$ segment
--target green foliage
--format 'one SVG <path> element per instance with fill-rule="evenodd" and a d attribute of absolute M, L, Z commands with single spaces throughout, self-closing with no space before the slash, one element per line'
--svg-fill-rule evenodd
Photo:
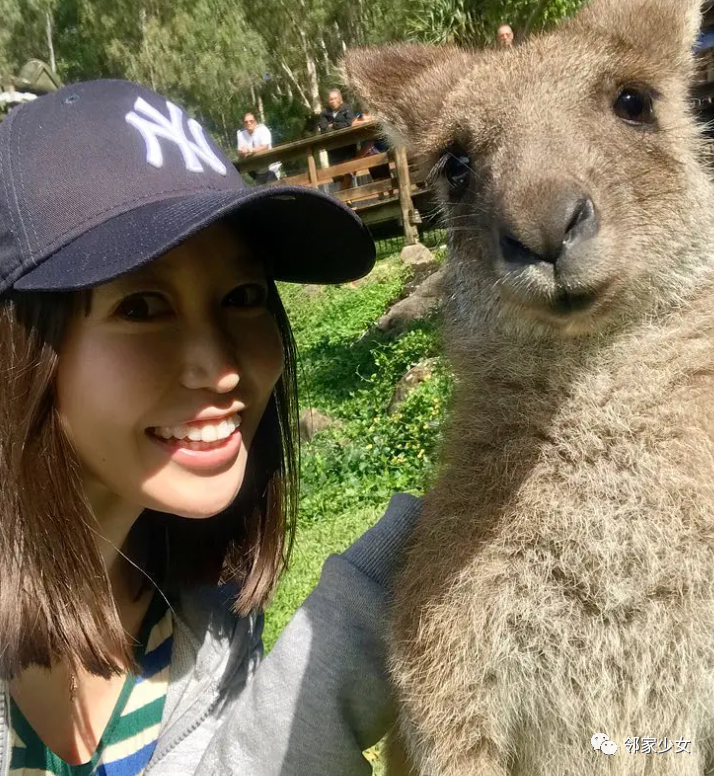
<path fill-rule="evenodd" d="M 512 26 L 517 35 L 542 28 L 565 16 L 573 13 L 583 4 L 584 0 L 417 0 L 417 11 L 409 18 L 408 27 L 410 36 L 426 42 L 439 43 L 452 43 L 464 45 L 482 45 L 494 42 L 497 28 L 506 22 Z"/>
<path fill-rule="evenodd" d="M 406 399 L 397 412 L 388 415 L 387 409 L 396 384 L 409 368 L 424 358 L 437 356 L 439 349 L 433 323 L 427 323 L 407 333 L 394 343 L 378 337 L 369 338 L 357 348 L 329 348 L 329 360 L 342 361 L 331 382 L 325 379 L 324 364 L 315 364 L 317 375 L 310 382 L 314 397 L 320 397 L 318 408 L 332 413 L 341 423 L 317 436 L 304 454 L 301 476 L 302 519 L 319 521 L 346 510 L 356 503 L 367 505 L 383 504 L 394 491 L 422 489 L 430 470 L 449 383 L 448 376 L 440 371 Z"/>
<path fill-rule="evenodd" d="M 56 0 L 0 0 L 0 17 L 2 21 L 0 28 L 0 73 L 16 73 L 24 62 L 31 58 L 37 58 L 49 61 L 46 33 L 46 13 L 53 14 L 57 3 Z"/>
<path fill-rule="evenodd" d="M 246 19 L 241 6 L 230 0 L 126 0 L 120 3 L 109 0 L 0 0 L 3 26 L 0 30 L 0 67 L 3 72 L 15 73 L 27 58 L 38 57 L 48 61 L 48 13 L 57 57 L 57 69 L 66 82 L 106 77 L 120 77 L 139 81 L 166 94 L 198 114 L 227 148 L 233 148 L 235 131 L 240 126 L 246 96 L 267 70 L 264 42 Z"/>
<path fill-rule="evenodd" d="M 477 39 L 483 35 L 483 25 L 479 25 L 477 20 L 467 7 L 469 0 L 418 0 L 421 4 L 421 12 L 408 20 L 408 28 L 410 35 L 419 40 L 434 44 L 461 44 L 470 42 Z"/>
<path fill-rule="evenodd" d="M 300 137 L 307 117 L 320 107 L 328 88 L 339 84 L 338 62 L 348 47 L 408 39 L 478 45 L 493 41 L 496 27 L 506 20 L 521 34 L 527 27 L 540 28 L 578 7 L 583 0 L 272 0 L 268 3 L 258 0 L 121 0 L 0 0 L 0 74 L 14 74 L 29 57 L 49 61 L 55 53 L 57 71 L 64 82 L 108 77 L 132 78 L 157 89 L 198 115 L 227 150 L 232 150 L 244 110 L 265 107 L 266 121 L 282 143 Z"/>
<path fill-rule="evenodd" d="M 94 48 L 87 58 L 106 75 L 132 79 L 165 93 L 201 116 L 226 147 L 233 148 L 235 129 L 242 124 L 240 95 L 245 94 L 266 68 L 262 41 L 247 23 L 241 9 L 230 0 L 155 0 L 151 3 L 133 0 L 118 4 L 104 0 L 77 0 L 83 36 L 81 46 Z M 89 74 L 74 71 L 75 77 L 84 78 Z"/>
<path fill-rule="evenodd" d="M 294 328 L 301 360 L 301 406 L 315 408 L 337 420 L 334 426 L 316 435 L 303 449 L 301 465 L 301 524 L 321 523 L 360 510 L 383 507 L 395 491 L 422 491 L 433 469 L 434 452 L 450 390 L 450 376 L 439 362 L 441 349 L 435 319 L 417 322 L 400 336 L 392 340 L 372 327 L 391 303 L 400 297 L 407 271 L 395 256 L 379 263 L 372 276 L 358 284 L 320 289 L 311 297 L 303 287 L 282 284 L 280 290 Z M 397 383 L 411 367 L 427 358 L 436 360 L 434 374 L 415 389 L 392 414 L 387 411 Z"/>

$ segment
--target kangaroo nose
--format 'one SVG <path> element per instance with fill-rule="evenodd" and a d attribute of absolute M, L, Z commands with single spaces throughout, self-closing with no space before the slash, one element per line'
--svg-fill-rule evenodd
<path fill-rule="evenodd" d="M 517 219 L 517 223 L 502 225 L 499 231 L 499 246 L 503 258 L 509 265 L 524 265 L 546 262 L 556 265 L 561 256 L 580 242 L 594 236 L 598 229 L 597 218 L 594 204 L 591 198 L 581 192 L 569 190 L 564 192 L 549 202 L 527 204 Z M 527 217 L 530 210 L 531 218 Z"/>

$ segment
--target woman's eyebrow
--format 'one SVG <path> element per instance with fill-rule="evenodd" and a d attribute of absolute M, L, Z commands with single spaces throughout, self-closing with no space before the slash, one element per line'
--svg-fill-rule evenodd
<path fill-rule="evenodd" d="M 165 285 L 171 281 L 172 275 L 171 271 L 158 266 L 147 265 L 127 274 L 117 278 L 108 285 L 118 290 L 135 288 L 147 283 L 155 283 Z"/>
<path fill-rule="evenodd" d="M 136 282 L 140 283 L 150 281 L 165 281 L 171 278 L 173 274 L 172 269 L 160 262 L 155 262 L 143 266 L 133 272 L 118 279 L 127 283 Z"/>

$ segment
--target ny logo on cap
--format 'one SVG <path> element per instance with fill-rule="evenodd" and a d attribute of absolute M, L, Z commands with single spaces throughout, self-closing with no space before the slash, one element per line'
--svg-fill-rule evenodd
<path fill-rule="evenodd" d="M 205 172 L 201 160 L 216 172 L 224 176 L 227 172 L 227 168 L 210 147 L 207 142 L 200 124 L 189 117 L 187 124 L 193 138 L 192 142 L 185 134 L 183 120 L 184 114 L 181 108 L 166 100 L 170 118 L 167 118 L 139 96 L 134 105 L 134 110 L 126 115 L 126 121 L 140 131 L 146 144 L 147 163 L 157 168 L 163 167 L 164 159 L 159 137 L 176 144 L 181 152 L 187 170 L 193 172 Z"/>

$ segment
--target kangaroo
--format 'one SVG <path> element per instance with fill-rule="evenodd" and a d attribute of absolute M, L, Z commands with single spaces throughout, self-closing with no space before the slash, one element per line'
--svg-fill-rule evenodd
<path fill-rule="evenodd" d="M 576 16 L 514 48 L 477 51 L 402 45 L 352 51 L 344 63 L 346 79 L 395 137 L 428 167 L 448 232 L 445 290 L 445 344 L 456 378 L 452 411 L 441 449 L 441 466 L 396 586 L 389 660 L 400 715 L 387 772 L 423 776 L 687 776 L 714 774 L 714 195 L 708 148 L 689 106 L 688 89 L 694 70 L 692 50 L 701 23 L 699 0 L 591 0 Z"/>

